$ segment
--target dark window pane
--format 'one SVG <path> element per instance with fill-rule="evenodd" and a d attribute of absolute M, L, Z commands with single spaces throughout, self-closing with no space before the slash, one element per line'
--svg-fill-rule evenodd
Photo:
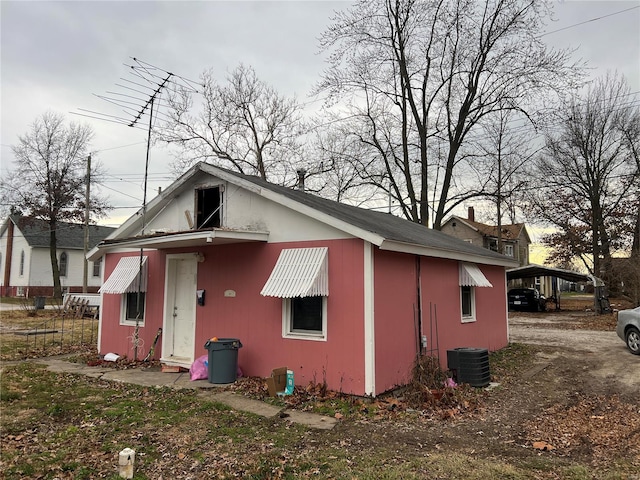
<path fill-rule="evenodd" d="M 60 257 L 59 268 L 59 272 L 60 276 L 66 276 L 67 274 L 67 268 L 68 258 L 66 252 L 62 252 Z"/>
<path fill-rule="evenodd" d="M 135 320 L 137 316 L 138 308 L 137 306 L 138 302 L 138 292 L 134 292 L 130 293 L 127 293 L 126 304 L 126 320 Z M 140 296 L 140 313 L 139 320 L 143 320 L 144 316 L 145 297 L 145 293 L 141 291 Z"/>
<path fill-rule="evenodd" d="M 292 331 L 301 330 L 322 332 L 322 321 L 323 317 L 322 313 L 323 301 L 323 297 L 319 296 L 313 297 L 292 298 Z"/>
<path fill-rule="evenodd" d="M 93 276 L 95 277 L 99 277 L 101 272 L 101 266 L 102 258 L 100 258 L 93 263 Z"/>
<path fill-rule="evenodd" d="M 215 188 L 201 189 L 196 190 L 196 228 L 202 228 L 221 227 L 221 217 L 220 213 L 221 203 L 220 187 L 213 187 Z"/>
<path fill-rule="evenodd" d="M 472 296 L 471 287 L 467 286 L 461 286 L 462 310 L 462 316 L 472 316 Z"/>

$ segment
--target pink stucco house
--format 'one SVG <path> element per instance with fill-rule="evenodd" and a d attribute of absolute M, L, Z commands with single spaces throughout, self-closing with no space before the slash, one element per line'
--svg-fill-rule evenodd
<path fill-rule="evenodd" d="M 388 214 L 363 209 L 323 199 L 303 191 L 277 185 L 200 162 L 149 203 L 143 216 L 139 211 L 88 254 L 91 260 L 104 257 L 104 278 L 98 347 L 101 354 L 112 352 L 134 358 L 132 341 L 137 315 L 143 358 L 160 327 L 163 332 L 154 356 L 167 364 L 189 367 L 195 358 L 207 353 L 203 344 L 212 337 L 240 339 L 243 345 L 238 354 L 238 362 L 245 375 L 266 377 L 276 367 L 286 366 L 294 371 L 296 385 L 326 381 L 328 388 L 358 395 L 376 395 L 408 382 L 415 355 L 429 351 L 446 367 L 446 350 L 458 347 L 503 348 L 508 342 L 505 268 L 517 266 L 513 259 Z M 204 292 L 204 301 L 197 302 L 198 293 Z"/>

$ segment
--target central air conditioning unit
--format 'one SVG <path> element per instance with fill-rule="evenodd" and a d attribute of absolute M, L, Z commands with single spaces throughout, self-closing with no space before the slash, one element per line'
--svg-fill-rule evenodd
<path fill-rule="evenodd" d="M 448 369 L 454 373 L 454 377 L 457 383 L 466 383 L 474 387 L 485 387 L 489 385 L 490 381 L 490 371 L 488 350 L 479 348 L 462 347 L 451 350 L 447 350 L 447 363 Z"/>

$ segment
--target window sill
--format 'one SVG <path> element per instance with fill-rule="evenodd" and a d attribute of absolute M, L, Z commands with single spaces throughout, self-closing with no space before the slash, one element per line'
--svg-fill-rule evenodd
<path fill-rule="evenodd" d="M 119 324 L 121 325 L 119 326 L 131 326 L 135 327 L 136 325 L 136 321 L 134 320 L 120 320 Z M 144 327 L 144 319 L 143 319 L 139 321 L 138 326 L 140 327 Z"/>
<path fill-rule="evenodd" d="M 283 334 L 283 338 L 288 339 L 304 340 L 319 341 L 326 341 L 326 335 L 321 333 L 309 333 L 293 332 Z"/>
<path fill-rule="evenodd" d="M 474 317 L 462 317 L 461 319 L 461 323 L 472 323 L 476 322 L 476 318 Z"/>

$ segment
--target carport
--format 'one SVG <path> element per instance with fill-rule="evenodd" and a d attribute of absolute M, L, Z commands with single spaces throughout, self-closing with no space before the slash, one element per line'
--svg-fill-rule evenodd
<path fill-rule="evenodd" d="M 507 281 L 525 278 L 546 277 L 558 278 L 574 282 L 591 282 L 594 286 L 594 308 L 597 313 L 602 313 L 609 309 L 608 302 L 603 296 L 604 282 L 599 278 L 589 274 L 584 274 L 574 271 L 534 264 L 528 265 L 507 270 Z M 560 310 L 560 296 L 557 282 L 552 282 L 554 290 L 553 294 L 556 300 L 556 310 Z"/>

